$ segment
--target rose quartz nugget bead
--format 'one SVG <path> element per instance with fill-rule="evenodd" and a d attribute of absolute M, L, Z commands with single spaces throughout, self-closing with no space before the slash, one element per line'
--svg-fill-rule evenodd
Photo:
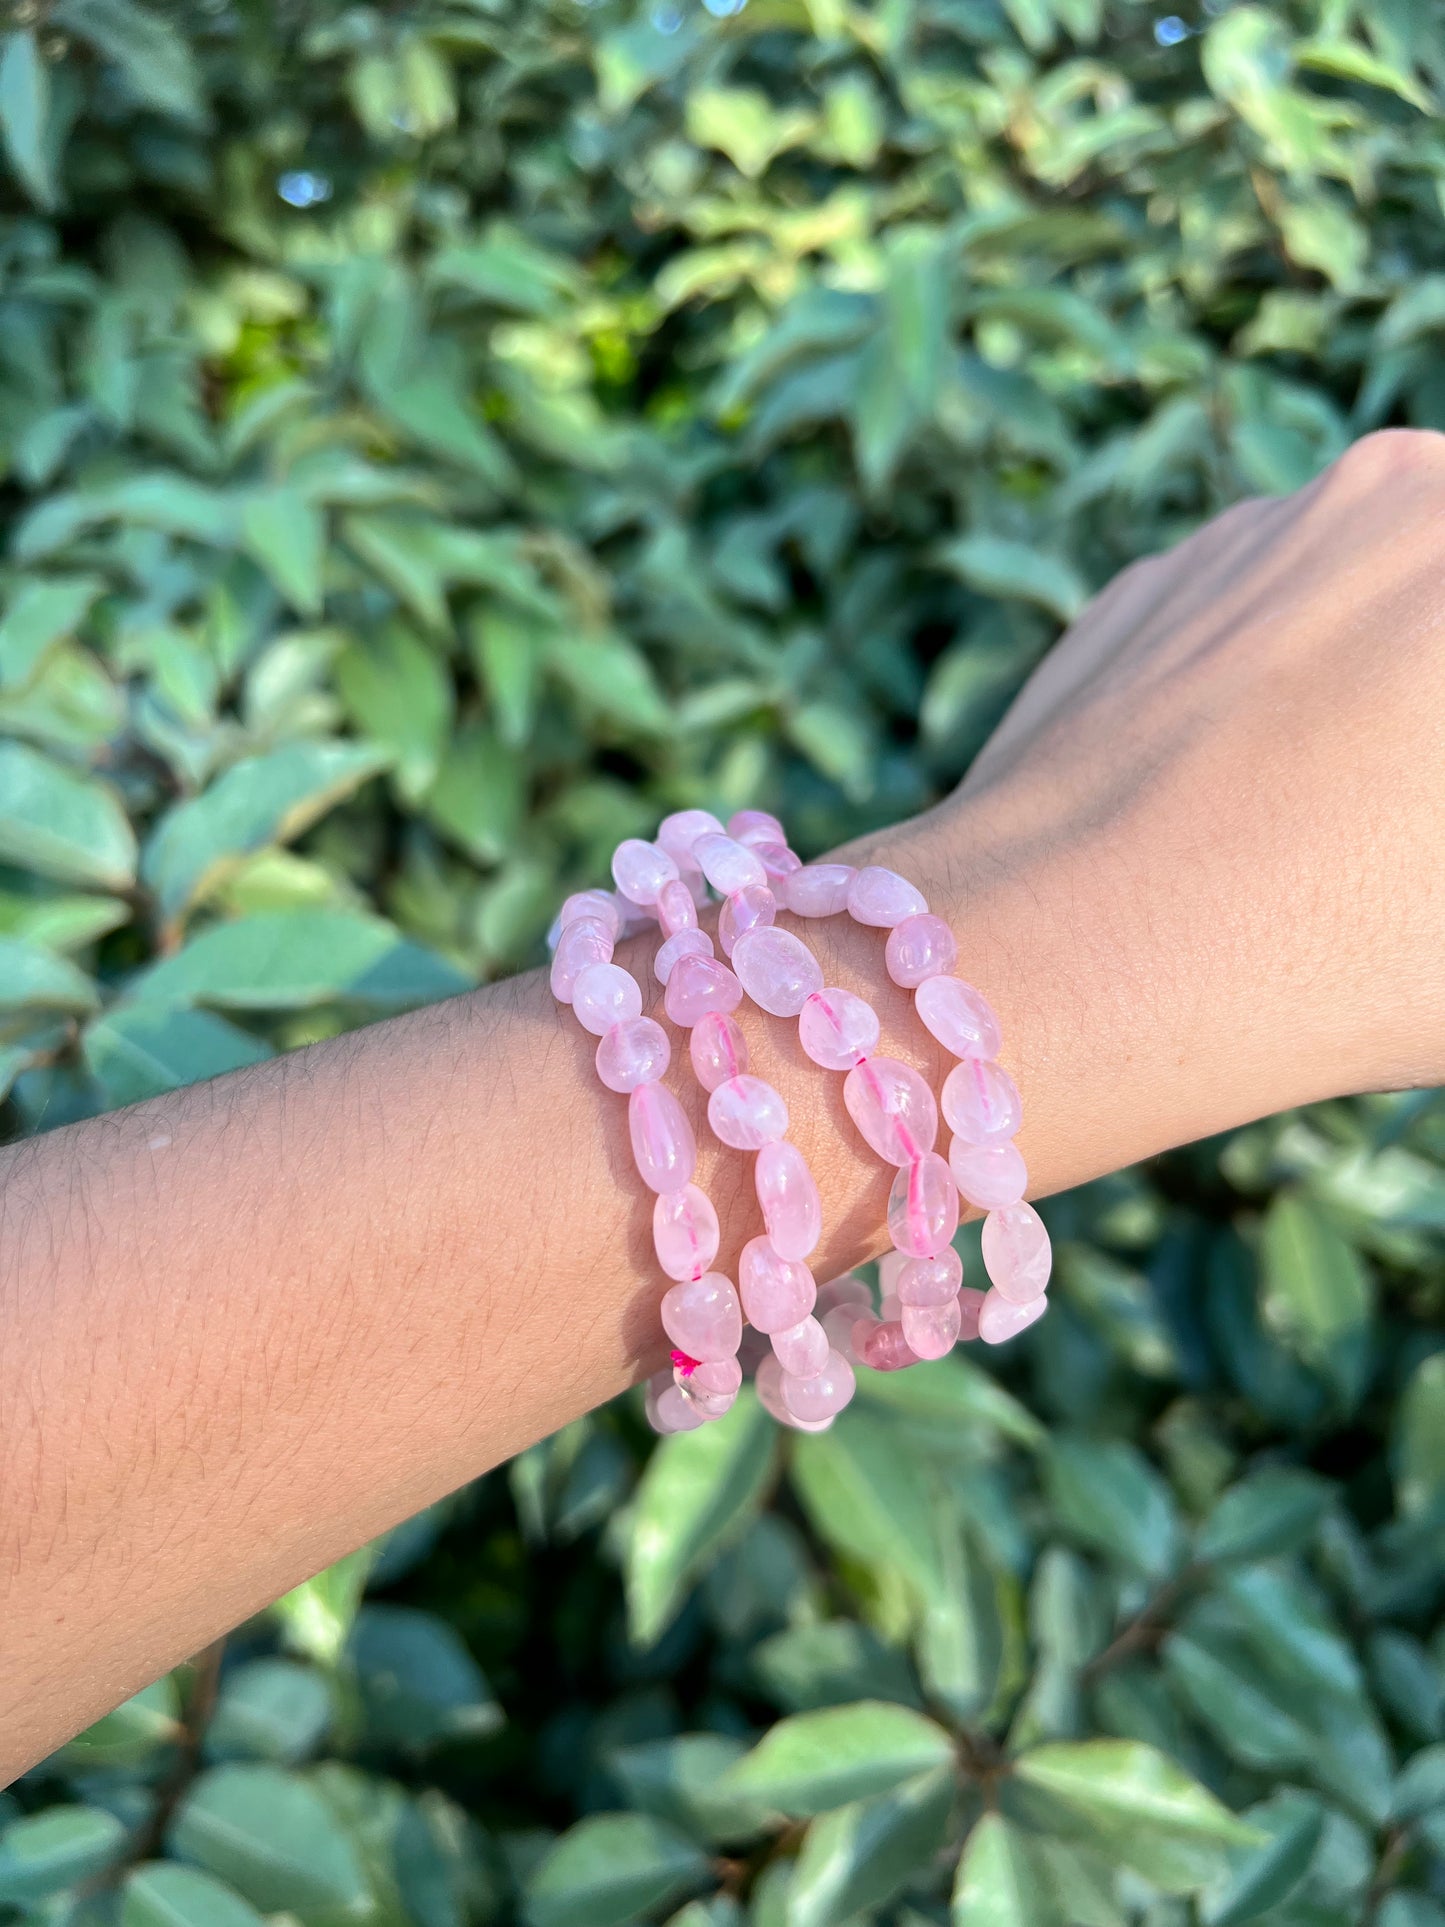
<path fill-rule="evenodd" d="M 662 1084 L 640 1084 L 629 1095 L 629 1127 L 635 1163 L 644 1183 L 656 1193 L 676 1192 L 691 1181 L 696 1165 L 696 1144 L 692 1128 L 676 1098 Z"/>
<path fill-rule="evenodd" d="M 915 1010 L 927 1029 L 952 1054 L 961 1058 L 996 1058 L 1002 1045 L 1001 1028 L 993 1011 L 977 990 L 956 977 L 937 976 L 927 978 L 916 987 L 914 996 Z"/>
<path fill-rule="evenodd" d="M 728 820 L 725 833 L 745 845 L 753 846 L 759 843 L 786 844 L 786 835 L 783 826 L 775 815 L 761 810 L 745 809 L 735 812 Z"/>
<path fill-rule="evenodd" d="M 673 1285 L 662 1297 L 661 1312 L 664 1331 L 675 1346 L 702 1362 L 728 1359 L 736 1354 L 742 1331 L 742 1314 L 736 1290 L 723 1273 L 711 1271 L 696 1279 L 689 1279 Z"/>
<path fill-rule="evenodd" d="M 872 1308 L 873 1294 L 868 1284 L 854 1273 L 846 1273 L 837 1278 L 826 1282 L 818 1287 L 818 1315 L 840 1308 L 851 1308 L 856 1315 L 858 1308 Z"/>
<path fill-rule="evenodd" d="M 782 886 L 788 878 L 802 867 L 801 859 L 785 844 L 760 843 L 751 845 L 763 865 L 770 884 L 775 888 Z"/>
<path fill-rule="evenodd" d="M 887 1218 L 889 1233 L 896 1249 L 911 1258 L 931 1257 L 948 1247 L 959 1222 L 959 1199 L 957 1187 L 945 1158 L 932 1151 L 899 1170 L 891 1188 Z"/>
<path fill-rule="evenodd" d="M 718 1216 L 707 1194 L 691 1181 L 676 1190 L 658 1194 L 654 1207 L 653 1224 L 654 1247 L 659 1264 L 668 1277 L 679 1281 L 700 1276 L 711 1267 L 719 1249 L 720 1231 Z"/>
<path fill-rule="evenodd" d="M 718 924 L 718 943 L 725 957 L 731 957 L 737 940 L 746 930 L 772 925 L 776 914 L 776 899 L 769 887 L 753 885 L 733 894 L 725 899 L 720 910 Z"/>
<path fill-rule="evenodd" d="M 939 1304 L 918 1306 L 904 1304 L 901 1309 L 900 1320 L 904 1337 L 909 1346 L 920 1359 L 930 1360 L 944 1357 L 958 1340 L 961 1328 L 961 1312 L 956 1295 Z"/>
<path fill-rule="evenodd" d="M 696 956 L 711 958 L 715 955 L 713 941 L 709 933 L 698 928 L 685 928 L 666 938 L 659 947 L 653 961 L 653 972 L 658 981 L 665 986 L 669 983 L 675 966 L 685 956 Z"/>
<path fill-rule="evenodd" d="M 598 888 L 572 893 L 565 899 L 557 921 L 562 929 L 583 916 L 601 919 L 615 940 L 622 932 L 623 916 L 617 900 L 611 892 Z"/>
<path fill-rule="evenodd" d="M 755 1385 L 760 1405 L 778 1422 L 790 1428 L 805 1432 L 827 1431 L 833 1422 L 831 1418 L 814 1423 L 808 1423 L 796 1418 L 784 1401 L 782 1392 L 783 1370 L 776 1357 L 769 1353 L 757 1365 Z"/>
<path fill-rule="evenodd" d="M 681 1391 L 676 1384 L 668 1384 L 658 1395 L 653 1408 L 655 1428 L 664 1435 L 695 1429 L 706 1422 L 705 1416 Z"/>
<path fill-rule="evenodd" d="M 830 1351 L 822 1369 L 808 1378 L 796 1377 L 784 1370 L 781 1382 L 782 1399 L 793 1416 L 802 1422 L 815 1424 L 833 1417 L 847 1405 L 854 1393 L 855 1381 L 852 1369 L 840 1354 Z"/>
<path fill-rule="evenodd" d="M 846 907 L 851 917 L 860 924 L 891 929 L 906 918 L 928 913 L 928 904 L 921 892 L 898 873 L 880 866 L 866 866 L 858 870 L 849 888 Z"/>
<path fill-rule="evenodd" d="M 1026 1329 L 1044 1315 L 1048 1299 L 1042 1294 L 1022 1304 L 1003 1297 L 995 1287 L 987 1293 L 978 1315 L 978 1335 L 985 1343 L 996 1344 L 1004 1342 Z"/>
<path fill-rule="evenodd" d="M 686 1377 L 675 1373 L 675 1381 L 685 1397 L 705 1419 L 712 1420 L 725 1416 L 735 1402 L 742 1380 L 741 1366 L 735 1356 L 723 1360 L 702 1362 Z"/>
<path fill-rule="evenodd" d="M 654 904 L 663 885 L 679 877 L 678 867 L 672 858 L 654 844 L 639 838 L 628 838 L 619 845 L 612 858 L 612 873 L 620 893 L 632 904 L 647 907 Z"/>
<path fill-rule="evenodd" d="M 971 1205 L 987 1211 L 1020 1202 L 1027 1187 L 1027 1171 L 1023 1158 L 1011 1141 L 973 1145 L 956 1136 L 950 1143 L 949 1162 L 960 1191 Z"/>
<path fill-rule="evenodd" d="M 804 1260 L 815 1248 L 822 1234 L 822 1212 L 820 1195 L 804 1157 L 795 1145 L 782 1141 L 765 1144 L 758 1153 L 755 1165 L 755 1187 L 770 1244 L 780 1257 L 790 1260 Z"/>
<path fill-rule="evenodd" d="M 658 922 L 664 937 L 670 937 L 683 930 L 696 928 L 698 921 L 697 908 L 690 887 L 679 878 L 665 883 L 659 891 L 655 906 Z"/>
<path fill-rule="evenodd" d="M 742 986 L 734 972 L 714 957 L 689 954 L 678 959 L 669 976 L 664 1002 L 667 1016 L 680 1027 L 689 1028 L 710 1013 L 731 1013 L 742 1000 Z"/>
<path fill-rule="evenodd" d="M 968 1342 L 978 1338 L 981 1312 L 987 1298 L 987 1293 L 965 1286 L 958 1294 L 961 1321 L 960 1342 Z"/>
<path fill-rule="evenodd" d="M 811 918 L 828 917 L 846 910 L 849 889 L 857 873 L 855 865 L 824 863 L 801 866 L 787 878 L 781 893 L 784 904 L 795 914 Z"/>
<path fill-rule="evenodd" d="M 957 1251 L 949 1247 L 935 1256 L 907 1259 L 900 1270 L 897 1282 L 897 1294 L 901 1307 L 935 1305 L 949 1301 L 958 1295 L 963 1275 L 962 1261 Z"/>
<path fill-rule="evenodd" d="M 596 1054 L 596 1068 L 601 1082 L 614 1092 L 629 1093 L 640 1084 L 655 1082 L 663 1076 L 670 1060 L 670 1045 L 666 1033 L 651 1019 L 640 1016 L 617 1023 L 601 1037 Z"/>
<path fill-rule="evenodd" d="M 895 1059 L 877 1056 L 851 1070 L 844 1081 L 844 1100 L 855 1125 L 877 1155 L 889 1164 L 906 1165 L 933 1149 L 937 1131 L 937 1110 L 931 1089 L 915 1069 Z"/>
<path fill-rule="evenodd" d="M 601 962 L 589 966 L 579 974 L 573 986 L 572 1005 L 579 1022 L 589 1031 L 600 1037 L 615 1025 L 641 1015 L 641 989 L 629 972 L 609 962 Z"/>
<path fill-rule="evenodd" d="M 693 857 L 709 884 L 724 897 L 749 886 L 766 886 L 767 877 L 763 864 L 755 854 L 733 838 L 724 834 L 705 834 L 693 844 Z"/>
<path fill-rule="evenodd" d="M 994 1289 L 1014 1303 L 1025 1303 L 1045 1292 L 1051 1269 L 1051 1245 L 1047 1230 L 1034 1208 L 1023 1202 L 988 1213 L 982 1228 L 981 1243 L 984 1265 Z"/>
<path fill-rule="evenodd" d="M 752 929 L 738 938 L 731 963 L 748 996 L 762 1009 L 776 1016 L 798 1016 L 809 996 L 822 988 L 822 970 L 815 956 L 803 942 L 789 931 L 773 926 Z"/>
<path fill-rule="evenodd" d="M 778 1091 L 761 1079 L 743 1074 L 720 1084 L 711 1094 L 708 1106 L 709 1125 L 720 1141 L 735 1150 L 754 1151 L 785 1136 L 788 1128 L 788 1109 Z"/>
<path fill-rule="evenodd" d="M 610 930 L 600 918 L 581 917 L 566 925 L 560 932 L 552 961 L 549 982 L 553 994 L 561 1003 L 571 1002 L 576 981 L 581 972 L 595 964 L 611 963 L 615 943 Z"/>
<path fill-rule="evenodd" d="M 703 1016 L 691 1029 L 689 1051 L 697 1081 L 705 1091 L 712 1092 L 721 1084 L 748 1071 L 749 1055 L 745 1037 L 734 1019 L 725 1013 L 714 1011 Z"/>
<path fill-rule="evenodd" d="M 926 913 L 905 918 L 890 930 L 885 951 L 886 966 L 891 979 L 902 988 L 914 989 L 925 980 L 951 971 L 957 960 L 957 943 L 949 926 L 939 917 Z"/>
<path fill-rule="evenodd" d="M 853 1335 L 860 1322 L 860 1306 L 851 1303 L 837 1305 L 822 1314 L 821 1323 L 828 1345 L 845 1358 L 850 1365 L 855 1367 L 863 1362 L 853 1344 Z"/>
<path fill-rule="evenodd" d="M 909 1262 L 906 1255 L 895 1249 L 885 1253 L 878 1262 L 878 1288 L 881 1296 L 896 1295 L 897 1287 L 904 1266 Z"/>
<path fill-rule="evenodd" d="M 697 872 L 698 865 L 691 851 L 699 837 L 710 834 L 723 835 L 723 825 L 717 817 L 706 810 L 692 808 L 672 813 L 664 818 L 657 831 L 655 842 L 675 862 L 680 872 Z"/>
<path fill-rule="evenodd" d="M 894 1371 L 904 1369 L 921 1361 L 909 1345 L 898 1320 L 860 1320 L 854 1329 L 853 1340 L 854 1349 L 869 1368 L 878 1371 Z"/>
<path fill-rule="evenodd" d="M 812 1377 L 826 1366 L 831 1347 L 823 1326 L 816 1317 L 811 1315 L 795 1325 L 773 1333 L 771 1339 L 773 1350 L 785 1372 L 800 1378 Z"/>
<path fill-rule="evenodd" d="M 1017 1088 L 1002 1067 L 990 1061 L 974 1058 L 960 1061 L 946 1077 L 940 1097 L 944 1116 L 957 1136 L 974 1145 L 1013 1138 L 1022 1121 L 1022 1106 Z"/>
<path fill-rule="evenodd" d="M 880 1038 L 880 1022 L 871 1005 L 850 991 L 828 985 L 810 994 L 799 1014 L 799 1041 L 806 1055 L 826 1069 L 848 1071 L 873 1051 Z"/>
<path fill-rule="evenodd" d="M 812 1273 L 804 1262 L 782 1259 L 766 1237 L 756 1237 L 745 1245 L 739 1259 L 739 1285 L 743 1308 L 750 1325 L 766 1335 L 795 1325 L 813 1312 L 817 1291 Z"/>

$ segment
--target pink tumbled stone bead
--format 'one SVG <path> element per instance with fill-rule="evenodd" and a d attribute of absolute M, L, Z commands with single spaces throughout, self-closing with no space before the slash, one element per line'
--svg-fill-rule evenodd
<path fill-rule="evenodd" d="M 765 869 L 760 859 L 745 846 L 726 834 L 705 834 L 696 841 L 693 847 L 694 859 L 710 885 L 722 895 L 727 896 L 751 885 L 765 886 L 767 881 Z"/>
<path fill-rule="evenodd" d="M 636 1167 L 646 1186 L 658 1193 L 678 1191 L 692 1179 L 696 1164 L 696 1144 L 693 1130 L 675 1096 L 660 1083 L 638 1085 L 629 1096 L 629 1128 Z"/>
<path fill-rule="evenodd" d="M 1001 1028 L 991 1008 L 976 989 L 956 977 L 936 976 L 924 979 L 915 990 L 914 1001 L 918 1016 L 930 1033 L 954 1055 L 961 1058 L 996 1058 L 1002 1042 Z"/>
<path fill-rule="evenodd" d="M 980 1144 L 1013 1138 L 1022 1121 L 1021 1101 L 1016 1086 L 1001 1066 L 989 1060 L 971 1058 L 958 1062 L 945 1080 L 940 1097 L 943 1113 L 952 1130 L 967 1143 Z"/>
<path fill-rule="evenodd" d="M 963 1275 L 962 1261 L 957 1251 L 950 1247 L 933 1256 L 908 1259 L 901 1268 L 897 1282 L 897 1293 L 901 1307 L 932 1305 L 946 1302 L 958 1295 Z"/>
<path fill-rule="evenodd" d="M 757 927 L 737 937 L 731 963 L 747 994 L 762 1009 L 775 1016 L 797 1016 L 810 995 L 822 988 L 822 968 L 809 948 L 791 932 L 775 926 Z"/>
<path fill-rule="evenodd" d="M 849 888 L 846 907 L 851 917 L 860 924 L 891 929 L 906 918 L 928 913 L 928 904 L 921 892 L 898 873 L 880 866 L 866 866 L 858 870 Z"/>
<path fill-rule="evenodd" d="M 860 1307 L 854 1303 L 838 1304 L 822 1314 L 821 1323 L 828 1344 L 855 1367 L 863 1362 L 854 1345 L 854 1333 L 860 1322 Z"/>
<path fill-rule="evenodd" d="M 877 1155 L 890 1164 L 905 1165 L 933 1150 L 937 1129 L 937 1107 L 928 1085 L 914 1068 L 890 1057 L 875 1057 L 849 1071 L 844 1083 L 844 1101 L 859 1131 Z"/>
<path fill-rule="evenodd" d="M 940 1304 L 924 1305 L 902 1305 L 900 1319 L 905 1340 L 919 1358 L 929 1360 L 944 1357 L 958 1340 L 961 1328 L 961 1311 L 956 1294 Z"/>
<path fill-rule="evenodd" d="M 699 867 L 692 853 L 694 843 L 705 834 L 723 834 L 723 825 L 717 817 L 706 810 L 692 808 L 672 813 L 664 818 L 658 829 L 655 842 L 674 862 L 681 872 L 697 872 Z"/>
<path fill-rule="evenodd" d="M 549 982 L 553 994 L 561 1003 L 571 1002 L 576 981 L 581 972 L 595 964 L 611 963 L 615 941 L 608 927 L 599 917 L 582 916 L 565 925 L 560 933 L 552 961 Z"/>
<path fill-rule="evenodd" d="M 869 1368 L 878 1371 L 896 1371 L 921 1362 L 908 1343 L 898 1319 L 882 1320 L 860 1320 L 854 1329 L 853 1340 L 854 1349 Z"/>
<path fill-rule="evenodd" d="M 674 1381 L 695 1409 L 706 1419 L 711 1420 L 725 1416 L 735 1402 L 742 1380 L 741 1366 L 735 1356 L 723 1360 L 702 1362 L 687 1376 L 675 1371 Z"/>
<path fill-rule="evenodd" d="M 682 1392 L 673 1382 L 661 1390 L 652 1404 L 649 1415 L 656 1430 L 664 1435 L 692 1430 L 706 1422 L 705 1416 Z"/>
<path fill-rule="evenodd" d="M 602 920 L 615 940 L 621 934 L 623 922 L 622 912 L 613 893 L 598 887 L 571 894 L 564 901 L 557 921 L 563 929 L 581 917 L 593 917 Z"/>
<path fill-rule="evenodd" d="M 949 1161 L 962 1196 L 972 1205 L 983 1210 L 997 1209 L 1021 1201 L 1027 1186 L 1027 1171 L 1023 1158 L 1011 1140 L 977 1145 L 955 1136 L 950 1144 Z"/>
<path fill-rule="evenodd" d="M 782 1399 L 794 1418 L 806 1424 L 815 1424 L 832 1418 L 847 1405 L 854 1393 L 855 1381 L 851 1366 L 839 1353 L 830 1351 L 822 1369 L 809 1377 L 796 1377 L 784 1369 L 781 1382 Z"/>
<path fill-rule="evenodd" d="M 873 1294 L 867 1283 L 851 1271 L 818 1286 L 818 1315 L 837 1309 L 851 1309 L 855 1314 L 859 1308 L 872 1308 Z"/>
<path fill-rule="evenodd" d="M 959 1193 L 946 1159 L 931 1151 L 898 1171 L 890 1192 L 887 1223 L 895 1248 L 911 1258 L 931 1257 L 948 1247 L 959 1223 Z"/>
<path fill-rule="evenodd" d="M 628 971 L 610 962 L 600 962 L 589 966 L 577 976 L 572 989 L 572 1005 L 579 1022 L 589 1031 L 600 1037 L 616 1024 L 640 1016 L 642 1000 L 640 987 Z"/>
<path fill-rule="evenodd" d="M 715 955 L 713 941 L 709 933 L 699 928 L 684 928 L 669 936 L 660 944 L 653 961 L 653 972 L 658 981 L 665 986 L 669 983 L 675 966 L 685 956 L 696 956 L 711 958 Z"/>
<path fill-rule="evenodd" d="M 899 1279 L 904 1266 L 908 1261 L 906 1255 L 896 1249 L 885 1252 L 878 1262 L 878 1286 L 880 1295 L 885 1297 L 896 1293 Z"/>
<path fill-rule="evenodd" d="M 729 1079 L 747 1073 L 749 1066 L 749 1053 L 745 1037 L 735 1019 L 723 1012 L 715 1011 L 703 1016 L 692 1028 L 689 1045 L 690 1056 L 697 1080 L 703 1089 L 710 1092 Z"/>
<path fill-rule="evenodd" d="M 785 844 L 758 843 L 751 846 L 762 862 L 770 882 L 774 886 L 782 885 L 788 878 L 802 867 L 801 859 Z"/>
<path fill-rule="evenodd" d="M 769 1241 L 781 1258 L 795 1260 L 806 1258 L 815 1248 L 821 1236 L 822 1216 L 820 1193 L 798 1146 L 782 1141 L 763 1145 L 755 1162 L 755 1186 Z"/>
<path fill-rule="evenodd" d="M 654 904 L 663 885 L 679 876 L 678 867 L 672 858 L 654 844 L 639 838 L 629 838 L 620 843 L 612 858 L 612 873 L 620 894 L 634 905 L 648 907 Z"/>
<path fill-rule="evenodd" d="M 739 1262 L 739 1289 L 748 1322 L 759 1331 L 769 1334 L 795 1325 L 813 1312 L 817 1286 L 807 1264 L 782 1258 L 766 1237 L 755 1237 L 744 1246 Z"/>
<path fill-rule="evenodd" d="M 836 915 L 846 909 L 849 890 L 857 873 L 856 866 L 834 863 L 807 864 L 790 874 L 783 885 L 781 894 L 787 908 L 797 915 L 814 918 Z"/>
<path fill-rule="evenodd" d="M 795 1377 L 811 1377 L 822 1370 L 827 1363 L 831 1347 L 823 1326 L 815 1316 L 810 1315 L 795 1325 L 773 1333 L 771 1339 L 773 1350 L 784 1370 Z"/>
<path fill-rule="evenodd" d="M 744 809 L 736 812 L 727 820 L 726 833 L 744 845 L 753 846 L 759 843 L 786 844 L 786 836 L 783 826 L 775 815 L 761 810 Z"/>
<path fill-rule="evenodd" d="M 703 1362 L 727 1359 L 736 1354 L 742 1331 L 742 1313 L 738 1296 L 730 1280 L 720 1272 L 710 1271 L 695 1279 L 689 1279 L 673 1285 L 662 1297 L 661 1315 L 664 1331 L 676 1347 Z"/>
<path fill-rule="evenodd" d="M 666 1012 L 671 1021 L 688 1029 L 709 1013 L 731 1013 L 742 1000 L 742 986 L 734 972 L 714 957 L 689 954 L 678 959 L 671 971 L 664 1000 Z"/>
<path fill-rule="evenodd" d="M 979 1338 L 980 1315 L 987 1298 L 986 1292 L 965 1286 L 958 1294 L 961 1321 L 960 1342 L 967 1342 Z"/>
<path fill-rule="evenodd" d="M 755 1379 L 755 1386 L 760 1405 L 780 1424 L 805 1432 L 825 1432 L 833 1422 L 831 1418 L 813 1423 L 804 1422 L 793 1414 L 784 1401 L 782 1392 L 783 1370 L 776 1357 L 770 1352 L 758 1363 Z"/>
<path fill-rule="evenodd" d="M 890 930 L 885 951 L 886 966 L 891 979 L 902 988 L 913 989 L 927 979 L 950 972 L 957 960 L 957 942 L 948 924 L 935 915 L 924 913 L 905 918 Z"/>
<path fill-rule="evenodd" d="M 698 923 L 697 907 L 690 887 L 679 877 L 665 883 L 658 894 L 655 905 L 658 922 L 664 937 L 671 937 L 684 930 L 696 928 Z"/>
<path fill-rule="evenodd" d="M 1046 1291 L 1051 1268 L 1051 1244 L 1046 1227 L 1032 1206 L 1019 1202 L 988 1213 L 984 1221 L 981 1236 L 982 1259 L 992 1285 L 1004 1297 L 1015 1303 L 1026 1303 Z"/>
<path fill-rule="evenodd" d="M 596 1055 L 596 1068 L 601 1082 L 614 1092 L 629 1093 L 640 1084 L 658 1081 L 666 1071 L 670 1058 L 670 1045 L 666 1034 L 654 1020 L 640 1016 L 617 1023 L 601 1036 Z"/>
<path fill-rule="evenodd" d="M 978 1336 L 987 1344 L 998 1344 L 1012 1338 L 1041 1318 L 1047 1307 L 1047 1297 L 1041 1294 L 1024 1303 L 1012 1301 L 993 1288 L 986 1295 L 978 1316 Z"/>
<path fill-rule="evenodd" d="M 706 1193 L 690 1182 L 675 1190 L 658 1194 L 654 1207 L 653 1222 L 654 1247 L 661 1270 L 670 1278 L 680 1281 L 700 1276 L 712 1266 L 720 1245 L 720 1227 L 716 1211 Z"/>
<path fill-rule="evenodd" d="M 880 1038 L 880 1022 L 872 1006 L 856 994 L 834 986 L 824 986 L 808 997 L 799 1013 L 799 1041 L 806 1055 L 826 1069 L 848 1071 L 873 1051 Z"/>
<path fill-rule="evenodd" d="M 775 919 L 777 904 L 772 890 L 764 885 L 751 885 L 725 898 L 719 914 L 718 927 L 718 943 L 725 957 L 731 958 L 737 940 L 747 930 L 771 925 Z"/>
<path fill-rule="evenodd" d="M 718 1085 L 709 1097 L 708 1117 L 711 1128 L 721 1142 L 737 1150 L 757 1151 L 767 1144 L 782 1139 L 787 1133 L 789 1119 L 786 1103 L 778 1092 L 763 1080 L 747 1075 L 740 1075 Z"/>

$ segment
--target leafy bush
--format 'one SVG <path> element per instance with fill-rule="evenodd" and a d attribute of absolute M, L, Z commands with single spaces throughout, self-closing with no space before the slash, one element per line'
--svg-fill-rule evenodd
<path fill-rule="evenodd" d="M 1243 492 L 1291 488 L 1381 420 L 1445 426 L 1439 119 L 1445 47 L 1436 10 L 1400 0 L 1219 7 L 1186 21 L 1119 0 L 665 0 L 634 16 L 613 1 L 423 0 L 404 8 L 13 0 L 0 33 L 0 518 L 0 1061 L 14 1130 L 37 1130 L 227 1069 L 530 960 L 560 889 L 596 875 L 613 840 L 685 801 L 783 803 L 807 848 L 908 812 L 952 783 L 1058 627 L 1112 571 Z M 1445 1919 L 1444 1119 L 1427 1095 L 1340 1103 L 1258 1126 L 1052 1202 L 1059 1309 L 1013 1353 L 872 1381 L 829 1435 L 780 1440 L 745 1402 L 728 1424 L 650 1448 L 631 1401 L 585 1420 L 315 1581 L 95 1726 L 0 1800 L 0 1916 L 74 1927 L 256 1927 L 257 1922 L 596 1927 L 671 1913 L 677 1927 L 923 1926 L 1438 1927 Z"/>

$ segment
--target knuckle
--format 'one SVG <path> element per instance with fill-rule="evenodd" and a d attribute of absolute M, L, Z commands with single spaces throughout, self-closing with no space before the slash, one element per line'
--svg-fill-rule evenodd
<path fill-rule="evenodd" d="M 1344 481 L 1356 485 L 1371 487 L 1394 478 L 1413 476 L 1445 478 L 1445 434 L 1435 430 L 1405 427 L 1388 427 L 1375 430 L 1357 440 L 1331 465 L 1331 471 Z"/>

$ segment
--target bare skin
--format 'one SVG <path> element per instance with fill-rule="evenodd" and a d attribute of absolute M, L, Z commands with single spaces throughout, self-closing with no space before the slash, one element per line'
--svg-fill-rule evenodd
<path fill-rule="evenodd" d="M 596 1085 L 586 1040 L 535 973 L 285 1059 L 9 1150 L 0 1170 L 0 1783 L 306 1575 L 621 1389 L 657 1361 L 649 1202 L 630 1171 L 621 1101 Z M 1445 1080 L 1445 897 L 1437 860 L 1445 827 L 1445 438 L 1399 431 L 1369 437 L 1297 496 L 1239 505 L 1169 555 L 1130 568 L 1094 602 L 1032 678 L 959 791 L 938 809 L 855 848 L 912 875 L 960 935 L 960 970 L 995 1002 L 1028 1115 L 1022 1142 L 1037 1196 L 1274 1110 L 1337 1093 Z M 825 1198 L 821 1278 L 877 1253 L 888 1177 L 850 1133 L 839 1085 L 802 1060 L 787 1024 L 750 1015 L 755 1068 L 781 1088 Z M 885 1044 L 939 1082 L 946 1066 L 883 976 L 881 935 L 835 922 L 802 926 L 832 981 L 864 990 L 881 1006 Z M 700 1173 L 736 1246 L 756 1228 L 746 1161 L 700 1135 Z M 676 1050 L 671 1082 L 702 1121 Z M 621 959 L 645 975 L 646 946 Z"/>

